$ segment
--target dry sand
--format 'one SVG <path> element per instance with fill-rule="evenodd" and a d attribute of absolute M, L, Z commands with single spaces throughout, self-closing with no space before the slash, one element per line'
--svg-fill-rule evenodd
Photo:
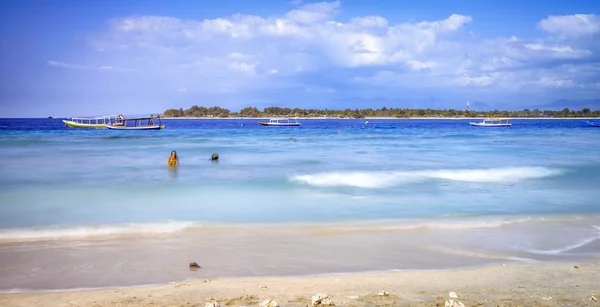
<path fill-rule="evenodd" d="M 45 293 L 17 293 L 0 295 L 0 306 L 192 306 L 203 306 L 214 301 L 223 306 L 259 306 L 264 300 L 274 300 L 281 306 L 312 306 L 311 297 L 320 293 L 327 294 L 336 306 L 445 306 L 451 299 L 449 293 L 454 292 L 459 296 L 453 300 L 468 306 L 600 306 L 600 261 L 579 263 L 563 262 L 529 264 L 519 263 L 450 271 L 398 272 L 301 277 L 244 278 L 206 280 L 157 286 Z"/>

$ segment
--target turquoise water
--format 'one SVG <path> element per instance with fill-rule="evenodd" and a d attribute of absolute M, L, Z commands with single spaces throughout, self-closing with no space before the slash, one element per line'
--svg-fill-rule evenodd
<path fill-rule="evenodd" d="M 600 210 L 600 129 L 584 127 L 579 120 L 514 120 L 511 128 L 470 127 L 467 120 L 370 120 L 367 126 L 363 120 L 302 120 L 302 127 L 262 127 L 253 120 L 164 120 L 167 129 L 159 131 L 114 131 L 65 128 L 60 120 L 32 119 L 0 119 L 0 239 L 0 243 L 42 240 L 86 240 L 94 236 L 118 237 L 125 234 L 175 234 L 203 227 L 285 226 L 298 227 L 303 225 L 353 227 L 367 223 L 366 229 L 404 229 L 473 230 L 461 236 L 463 245 L 505 251 L 527 250 L 536 255 L 567 251 L 597 242 Z M 175 172 L 164 166 L 171 150 L 177 150 L 181 166 Z M 560 225 L 542 226 L 544 220 L 559 221 Z M 209 161 L 214 151 L 221 156 L 218 162 Z M 491 234 L 481 228 L 498 230 Z M 391 265 L 385 269 L 403 269 Z"/>

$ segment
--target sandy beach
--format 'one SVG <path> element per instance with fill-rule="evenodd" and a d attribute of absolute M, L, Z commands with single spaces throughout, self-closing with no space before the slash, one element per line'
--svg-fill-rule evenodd
<path fill-rule="evenodd" d="M 311 306 L 311 297 L 321 294 L 327 296 L 330 302 L 338 306 L 443 306 L 453 300 L 456 306 L 504 306 L 600 306 L 600 260 L 589 262 L 518 263 L 506 264 L 459 270 L 398 272 L 315 276 L 266 278 L 202 279 L 186 283 L 175 283 L 157 286 L 59 292 L 1 294 L 0 299 L 3 306 L 204 306 L 208 303 L 215 302 L 222 306 L 259 306 L 267 300 L 273 300 L 280 306 Z M 196 272 L 201 276 L 202 268 Z M 452 291 L 457 297 L 453 298 Z"/>

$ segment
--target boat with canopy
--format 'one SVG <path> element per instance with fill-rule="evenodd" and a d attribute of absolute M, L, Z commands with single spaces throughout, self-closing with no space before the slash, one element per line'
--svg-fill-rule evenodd
<path fill-rule="evenodd" d="M 150 116 L 151 117 L 129 118 L 118 118 L 113 122 L 106 125 L 106 128 L 113 130 L 159 130 L 165 127 L 161 121 L 160 116 L 156 117 Z"/>
<path fill-rule="evenodd" d="M 273 118 L 268 121 L 270 122 L 259 122 L 260 125 L 267 126 L 299 126 L 302 124 L 296 120 L 298 119 L 296 118 Z"/>
<path fill-rule="evenodd" d="M 105 129 L 106 125 L 110 124 L 120 117 L 117 115 L 108 115 L 110 116 L 92 117 L 75 117 L 68 119 L 62 121 L 67 127 L 76 128 L 86 128 Z"/>
<path fill-rule="evenodd" d="M 484 118 L 482 122 L 478 123 L 474 122 L 470 122 L 471 127 L 472 126 L 485 127 L 509 127 L 513 125 L 509 122 L 509 118 Z"/>

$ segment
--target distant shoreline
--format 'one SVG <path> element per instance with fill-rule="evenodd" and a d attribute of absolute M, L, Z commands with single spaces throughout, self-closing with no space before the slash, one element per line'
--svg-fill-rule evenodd
<path fill-rule="evenodd" d="M 428 120 L 481 120 L 487 117 L 463 117 L 459 118 L 447 117 L 413 117 L 407 118 L 385 117 L 376 117 L 354 118 L 334 118 L 312 117 L 298 117 L 298 120 L 303 120 L 307 119 L 312 120 L 345 120 L 349 119 L 360 120 Z M 171 120 L 177 119 L 186 120 L 268 120 L 272 117 L 258 117 L 254 118 L 246 117 L 226 117 L 222 118 L 218 117 L 160 117 L 160 119 Z M 537 117 L 500 117 L 503 118 L 507 118 L 511 120 L 518 120 L 522 119 L 533 120 L 591 120 L 598 119 L 595 117 L 573 117 L 559 118 Z M 277 117 L 280 118 L 287 118 L 285 117 Z"/>
<path fill-rule="evenodd" d="M 313 117 L 298 117 L 299 120 L 303 120 L 307 119 L 312 120 L 344 120 L 348 119 L 379 120 L 455 120 L 480 120 L 486 118 L 507 118 L 510 120 L 518 120 L 522 119 L 533 120 L 596 120 L 600 117 L 455 117 L 379 117 L 349 118 L 335 118 Z M 172 120 L 176 119 L 187 120 L 261 120 L 268 120 L 271 118 L 288 118 L 286 117 L 160 117 L 161 120 Z M 52 118 L 40 117 L 9 117 L 5 118 L 0 118 L 1 119 L 36 119 L 59 120 L 68 119 L 71 117 L 56 117 Z"/>

